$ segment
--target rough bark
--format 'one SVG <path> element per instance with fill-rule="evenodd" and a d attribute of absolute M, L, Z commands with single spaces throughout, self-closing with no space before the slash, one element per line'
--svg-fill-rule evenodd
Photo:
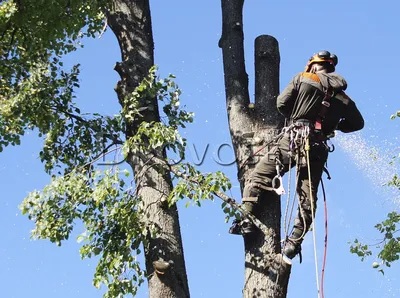
<path fill-rule="evenodd" d="M 228 113 L 229 123 L 232 140 L 234 146 L 235 154 L 239 162 L 237 167 L 248 156 L 249 150 L 246 140 L 246 136 L 253 131 L 254 124 L 251 115 L 253 109 L 249 108 L 250 101 L 248 87 L 248 76 L 245 69 L 244 50 L 243 41 L 244 37 L 243 32 L 243 26 L 242 9 L 244 1 L 242 0 L 228 1 L 222 0 L 222 13 L 223 17 L 222 30 L 222 35 L 218 45 L 222 48 L 223 56 L 223 60 L 226 95 L 226 105 Z"/>
<path fill-rule="evenodd" d="M 278 43 L 272 36 L 263 35 L 256 39 L 255 61 L 256 65 L 256 94 L 255 105 L 249 105 L 248 77 L 245 68 L 243 43 L 244 39 L 242 15 L 244 0 L 222 0 L 222 34 L 219 45 L 222 49 L 225 79 L 227 110 L 232 141 L 238 163 L 238 176 L 243 190 L 246 179 L 253 169 L 256 161 L 267 152 L 268 147 L 258 153 L 257 157 L 243 165 L 247 159 L 273 137 L 281 126 L 283 121 L 276 109 L 276 98 L 279 93 L 279 65 L 280 61 Z M 281 218 L 280 197 L 276 195 L 270 195 L 262 198 L 259 207 L 260 214 L 259 218 L 269 231 L 268 236 L 262 233 L 244 237 L 245 251 L 245 283 L 243 293 L 245 298 L 262 297 L 286 297 L 287 288 L 291 266 L 282 260 L 280 244 L 280 226 Z"/>
<path fill-rule="evenodd" d="M 143 220 L 149 229 L 153 226 L 159 229 L 156 237 L 152 239 L 150 231 L 147 235 L 145 248 L 146 270 L 148 275 L 149 297 L 157 298 L 161 297 L 169 298 L 176 297 L 183 298 L 190 297 L 184 260 L 183 250 L 179 223 L 178 212 L 175 206 L 168 207 L 166 199 L 172 188 L 170 174 L 157 168 L 148 166 L 148 158 L 153 155 L 165 158 L 165 151 L 155 151 L 151 152 L 144 152 L 140 155 L 129 154 L 127 161 L 133 169 L 138 195 L 142 198 L 144 214 Z M 121 105 L 125 98 L 139 85 L 154 63 L 154 57 L 153 53 L 154 47 L 152 32 L 149 0 L 112 0 L 112 10 L 107 13 L 108 23 L 116 36 L 121 49 L 122 61 L 116 64 L 115 69 L 119 74 L 121 78 L 117 85 L 116 89 Z M 142 121 L 160 121 L 157 102 L 157 98 L 143 98 L 140 103 L 141 107 L 148 108 L 142 112 L 143 118 L 129 126 L 126 132 L 127 138 L 135 134 L 138 123 Z M 155 272 L 153 262 L 161 261 L 167 268 L 164 274 Z"/>
<path fill-rule="evenodd" d="M 279 92 L 279 73 L 280 58 L 278 41 L 270 35 L 261 35 L 255 39 L 255 109 L 258 115 L 257 118 L 260 119 L 263 125 L 272 128 L 281 127 L 283 117 L 277 112 L 276 105 L 276 99 Z"/>

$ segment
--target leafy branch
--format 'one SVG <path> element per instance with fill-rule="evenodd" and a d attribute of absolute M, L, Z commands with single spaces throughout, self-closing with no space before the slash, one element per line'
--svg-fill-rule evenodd
<path fill-rule="evenodd" d="M 400 259 L 400 236 L 398 236 L 399 229 L 400 215 L 396 212 L 391 212 L 387 215 L 387 219 L 380 223 L 374 226 L 383 236 L 383 238 L 379 243 L 371 245 L 363 244 L 356 239 L 350 249 L 350 252 L 358 255 L 363 262 L 369 256 L 373 255 L 372 246 L 379 250 L 377 257 L 381 262 L 381 264 L 391 268 L 391 264 L 396 261 Z M 380 268 L 380 272 L 384 273 L 384 270 L 380 266 L 379 262 L 374 262 L 373 265 L 374 268 Z"/>
<path fill-rule="evenodd" d="M 390 120 L 393 120 L 397 118 L 395 117 L 400 117 L 400 110 L 398 111 L 394 114 L 392 114 L 390 118 L 392 119 Z"/>
<path fill-rule="evenodd" d="M 373 262 L 373 268 L 378 268 L 380 273 L 384 274 L 384 270 L 381 266 L 391 267 L 391 264 L 400 259 L 400 237 L 398 233 L 400 230 L 400 213 L 394 211 L 387 214 L 387 218 L 383 221 L 374 226 L 380 233 L 382 237 L 378 244 L 363 244 L 356 238 L 350 248 L 350 252 L 360 257 L 363 262 L 369 256 L 375 255 L 380 262 Z M 395 173 L 391 179 L 382 186 L 390 187 L 400 191 L 400 177 Z M 394 165 L 399 160 L 400 154 L 392 158 L 390 165 Z M 400 111 L 398 111 L 390 117 L 394 120 L 396 117 L 400 117 Z"/>

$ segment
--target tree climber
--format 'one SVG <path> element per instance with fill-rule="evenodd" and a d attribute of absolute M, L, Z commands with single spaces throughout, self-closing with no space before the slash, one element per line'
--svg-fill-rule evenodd
<path fill-rule="evenodd" d="M 296 189 L 299 199 L 298 215 L 295 219 L 293 231 L 285 242 L 283 253 L 290 259 L 294 258 L 301 250 L 301 244 L 305 234 L 309 229 L 313 220 L 312 215 L 315 214 L 318 187 L 328 155 L 329 149 L 327 141 L 336 129 L 346 133 L 357 131 L 364 127 L 364 120 L 356 105 L 343 91 L 347 89 L 347 84 L 343 77 L 333 73 L 338 62 L 338 57 L 327 51 L 321 51 L 311 57 L 304 71 L 296 75 L 277 99 L 277 107 L 279 112 L 284 115 L 288 122 L 283 135 L 263 158 L 258 163 L 248 179 L 244 189 L 242 202 L 246 210 L 259 217 L 259 205 L 261 198 L 268 198 L 271 191 L 281 194 L 282 184 L 281 175 L 287 172 L 289 168 L 297 164 L 297 174 Z M 245 218 L 239 221 L 234 221 L 229 233 L 246 235 L 258 230 L 249 219 Z M 308 169 L 305 150 L 309 150 L 309 165 Z M 311 196 L 310 190 L 308 170 L 310 170 L 311 176 Z"/>

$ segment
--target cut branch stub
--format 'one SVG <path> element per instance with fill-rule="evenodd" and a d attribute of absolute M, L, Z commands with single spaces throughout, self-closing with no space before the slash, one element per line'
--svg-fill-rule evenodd
<path fill-rule="evenodd" d="M 222 0 L 222 35 L 219 44 L 223 52 L 223 59 L 225 79 L 225 84 L 227 99 L 227 107 L 237 108 L 237 106 L 247 109 L 249 103 L 248 82 L 248 76 L 245 69 L 244 48 L 243 42 L 244 38 L 243 29 L 243 21 L 242 10 L 244 2 L 243 0 Z"/>
<path fill-rule="evenodd" d="M 255 108 L 258 115 L 258 120 L 262 122 L 262 126 L 266 125 L 270 127 L 278 127 L 283 122 L 283 118 L 276 109 L 276 99 L 279 94 L 279 74 L 280 58 L 278 41 L 274 37 L 267 35 L 261 35 L 255 39 Z"/>

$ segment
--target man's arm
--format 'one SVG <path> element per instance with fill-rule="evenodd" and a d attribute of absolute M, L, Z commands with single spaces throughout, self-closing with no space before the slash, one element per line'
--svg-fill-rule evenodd
<path fill-rule="evenodd" d="M 290 116 L 294 103 L 295 100 L 297 96 L 297 90 L 296 86 L 295 81 L 297 81 L 297 76 L 295 76 L 290 82 L 280 95 L 277 98 L 277 108 L 279 112 L 287 118 Z"/>
<path fill-rule="evenodd" d="M 336 96 L 341 97 L 343 97 L 347 102 L 344 118 L 340 120 L 338 124 L 337 129 L 345 133 L 348 133 L 360 130 L 364 127 L 364 120 L 354 101 L 353 101 L 343 92 Z"/>

